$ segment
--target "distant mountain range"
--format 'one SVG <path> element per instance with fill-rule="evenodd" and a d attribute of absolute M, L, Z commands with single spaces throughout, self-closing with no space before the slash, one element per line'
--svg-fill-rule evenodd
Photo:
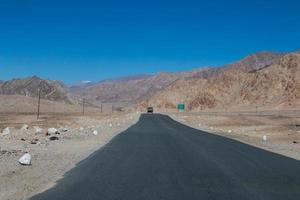
<path fill-rule="evenodd" d="M 92 102 L 115 103 L 122 103 L 126 105 L 138 104 L 140 108 L 150 105 L 163 109 L 170 108 L 175 108 L 177 103 L 182 102 L 186 103 L 191 110 L 196 110 L 246 105 L 261 105 L 274 104 L 278 105 L 289 104 L 293 105 L 298 101 L 299 87 L 299 52 L 286 54 L 270 52 L 258 52 L 231 64 L 225 65 L 222 67 L 204 67 L 189 71 L 171 73 L 165 72 L 152 75 L 140 75 L 100 81 L 101 82 L 81 84 L 69 87 L 58 81 L 44 80 L 35 76 L 24 79 L 15 79 L 0 83 L 0 94 L 6 94 L 23 95 L 33 97 L 37 97 L 39 88 L 41 88 L 41 94 L 42 98 L 55 101 L 62 101 L 68 103 L 78 103 L 83 97 Z"/>
<path fill-rule="evenodd" d="M 84 96 L 104 102 L 125 102 L 130 104 L 140 102 L 138 101 L 144 100 L 178 80 L 196 78 L 207 79 L 218 75 L 226 71 L 245 72 L 260 69 L 281 58 L 284 54 L 269 52 L 260 52 L 249 56 L 235 63 L 227 65 L 218 68 L 210 67 L 201 68 L 189 71 L 173 73 L 160 73 L 152 75 L 144 75 L 127 77 L 116 79 L 101 81 L 97 83 L 71 87 L 71 91 L 78 96 Z"/>
<path fill-rule="evenodd" d="M 156 92 L 164 88 L 173 82 L 179 79 L 196 76 L 199 72 L 206 69 L 198 69 L 200 70 L 189 71 L 191 72 L 168 73 L 160 73 L 153 75 L 141 75 L 137 76 L 125 77 L 117 79 L 106 80 L 95 83 L 78 86 L 71 87 L 71 92 L 78 96 L 84 96 L 91 99 L 95 99 L 102 102 L 124 102 L 130 104 L 135 103 L 146 98 L 150 96 Z"/>

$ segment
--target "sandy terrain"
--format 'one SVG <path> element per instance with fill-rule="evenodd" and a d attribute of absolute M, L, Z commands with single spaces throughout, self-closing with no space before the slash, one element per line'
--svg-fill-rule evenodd
<path fill-rule="evenodd" d="M 238 140 L 245 143 L 252 145 L 280 154 L 299 160 L 300 160 L 300 110 L 287 110 L 285 111 L 275 111 L 243 112 L 236 112 L 192 113 L 188 112 L 184 113 L 169 113 L 172 118 L 182 123 L 198 129 L 204 130 L 211 133 L 217 134 Z M 267 137 L 266 141 L 263 140 L 263 136 Z"/>
<path fill-rule="evenodd" d="M 26 199 L 35 194 L 43 191 L 52 186 L 68 171 L 83 159 L 87 158 L 90 154 L 104 145 L 116 135 L 127 128 L 138 120 L 139 114 L 132 114 L 121 113 L 90 115 L 86 116 L 61 114 L 51 115 L 42 115 L 40 120 L 37 121 L 35 114 L 19 114 L 0 114 L 0 130 L 6 127 L 10 127 L 10 134 L 6 135 L 0 135 L 0 199 Z M 271 151 L 300 160 L 300 110 L 272 111 L 251 111 L 247 112 L 201 112 L 196 113 L 190 112 L 177 113 L 179 112 L 167 113 L 174 119 L 190 126 L 216 134 L 222 135 L 228 137 Z M 62 128 L 69 130 L 56 135 L 60 139 L 55 141 L 50 141 L 48 136 L 44 135 L 49 127 Z M 23 166 L 18 163 L 18 159 L 26 152 L 29 152 L 32 156 L 32 166 Z M 35 133 L 35 125 L 44 129 L 43 133 Z M 19 130 L 25 124 L 29 124 L 29 130 Z M 267 135 L 267 141 L 263 141 L 263 135 Z M 98 135 L 93 134 L 94 129 L 98 131 Z M 37 144 L 31 144 L 35 139 Z"/>
<path fill-rule="evenodd" d="M 36 121 L 35 115 L 27 114 L 20 115 L 10 114 L 4 114 L 0 115 L 0 128 L 10 127 L 10 134 L 6 135 L 0 134 L 0 200 L 15 199 L 26 199 L 35 194 L 41 192 L 54 185 L 56 181 L 79 162 L 104 145 L 119 133 L 126 129 L 137 121 L 139 116 L 138 114 L 130 114 L 105 114 L 94 116 L 73 116 L 67 115 L 58 117 L 58 115 L 47 116 L 43 115 L 40 121 Z M 63 132 L 62 130 L 56 135 L 60 140 L 50 141 L 48 136 L 45 134 L 50 127 L 54 127 L 58 129 L 62 127 L 69 131 Z M 23 166 L 18 163 L 18 160 L 25 152 L 29 152 L 32 157 L 32 166 Z M 42 133 L 35 133 L 34 126 L 38 126 L 44 129 Z M 25 124 L 29 124 L 29 130 L 19 130 Z M 94 129 L 98 131 L 98 135 L 93 134 Z"/>

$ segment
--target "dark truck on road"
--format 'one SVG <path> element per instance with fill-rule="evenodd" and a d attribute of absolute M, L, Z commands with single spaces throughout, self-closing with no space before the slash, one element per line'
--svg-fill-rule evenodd
<path fill-rule="evenodd" d="M 147 113 L 153 113 L 154 112 L 153 107 L 148 107 L 147 109 Z"/>

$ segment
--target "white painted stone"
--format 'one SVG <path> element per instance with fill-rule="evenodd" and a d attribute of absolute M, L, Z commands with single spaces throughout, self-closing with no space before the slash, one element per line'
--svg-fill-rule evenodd
<path fill-rule="evenodd" d="M 31 155 L 28 153 L 24 154 L 19 160 L 19 163 L 23 165 L 31 165 Z"/>
<path fill-rule="evenodd" d="M 228 130 L 228 133 L 232 133 L 232 130 Z"/>
<path fill-rule="evenodd" d="M 43 129 L 39 127 L 34 127 L 36 135 L 37 134 L 39 134 L 43 132 Z"/>
<path fill-rule="evenodd" d="M 267 140 L 267 136 L 265 134 L 263 137 L 263 141 L 266 142 Z"/>
<path fill-rule="evenodd" d="M 57 129 L 55 128 L 49 128 L 47 132 L 47 133 L 51 135 L 59 133 Z"/>
<path fill-rule="evenodd" d="M 63 132 L 67 132 L 69 130 L 67 128 L 63 127 L 62 127 L 59 129 Z"/>
<path fill-rule="evenodd" d="M 11 134 L 10 133 L 10 128 L 8 127 L 4 129 L 3 128 L 2 134 L 3 136 Z"/>
<path fill-rule="evenodd" d="M 93 133 L 94 135 L 98 135 L 98 131 L 96 130 L 94 130 Z"/>
<path fill-rule="evenodd" d="M 29 126 L 26 124 L 24 124 L 21 128 L 22 131 L 27 130 L 28 130 Z"/>

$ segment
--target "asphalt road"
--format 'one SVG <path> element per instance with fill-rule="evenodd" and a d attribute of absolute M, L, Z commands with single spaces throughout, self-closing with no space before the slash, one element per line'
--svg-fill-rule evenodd
<path fill-rule="evenodd" d="M 72 170 L 53 188 L 31 199 L 56 200 L 97 200 L 190 200 L 213 200 L 217 199 L 224 200 L 289 200 L 300 199 L 300 162 L 289 158 L 272 153 L 229 139 L 207 133 L 187 127 L 173 120 L 167 116 L 155 114 L 151 115 L 141 115 L 140 121 L 116 137 L 108 144 L 80 163 Z"/>

